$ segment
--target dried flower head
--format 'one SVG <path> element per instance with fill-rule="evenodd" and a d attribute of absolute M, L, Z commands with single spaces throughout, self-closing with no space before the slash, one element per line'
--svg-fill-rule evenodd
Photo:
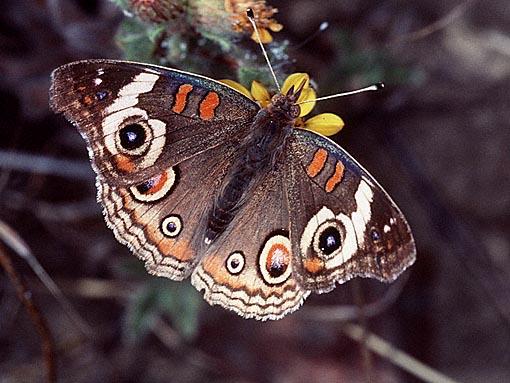
<path fill-rule="evenodd" d="M 278 11 L 278 9 L 267 5 L 264 0 L 251 1 L 225 0 L 225 8 L 232 16 L 232 29 L 236 32 L 240 33 L 247 32 L 251 33 L 251 38 L 255 41 L 257 41 L 256 35 L 246 13 L 247 9 L 249 8 L 253 9 L 254 19 L 259 31 L 260 37 L 262 43 L 270 43 L 273 39 L 269 31 L 276 32 L 282 30 L 283 26 L 276 21 L 273 17 Z"/>
<path fill-rule="evenodd" d="M 131 10 L 143 21 L 157 23 L 164 23 L 180 16 L 185 11 L 181 0 L 130 0 L 129 5 Z"/>

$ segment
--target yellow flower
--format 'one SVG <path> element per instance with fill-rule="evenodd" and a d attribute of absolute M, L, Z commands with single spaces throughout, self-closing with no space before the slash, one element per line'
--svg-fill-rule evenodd
<path fill-rule="evenodd" d="M 319 114 L 308 119 L 302 118 L 311 112 L 315 105 L 316 93 L 310 86 L 310 80 L 308 74 L 304 73 L 294 73 L 287 77 L 283 84 L 281 91 L 285 95 L 292 86 L 295 90 L 304 85 L 301 94 L 297 101 L 300 108 L 300 114 L 295 124 L 296 127 L 304 128 L 326 136 L 331 136 L 337 133 L 343 128 L 344 124 L 343 120 L 337 115 L 332 113 L 325 113 Z M 256 101 L 261 107 L 265 107 L 271 102 L 271 95 L 267 89 L 259 82 L 253 80 L 250 91 L 238 82 L 231 80 L 220 80 L 224 83 L 237 90 L 252 100 Z"/>
<path fill-rule="evenodd" d="M 252 40 L 258 42 L 255 32 L 247 16 L 246 11 L 249 8 L 253 9 L 254 19 L 258 29 L 261 41 L 264 44 L 269 43 L 273 41 L 272 34 L 268 31 L 277 32 L 282 30 L 283 26 L 276 21 L 273 17 L 278 11 L 278 9 L 265 4 L 265 1 L 261 0 L 225 0 L 225 10 L 231 14 L 232 14 L 232 29 L 236 32 L 240 33 L 245 32 L 250 32 Z"/>

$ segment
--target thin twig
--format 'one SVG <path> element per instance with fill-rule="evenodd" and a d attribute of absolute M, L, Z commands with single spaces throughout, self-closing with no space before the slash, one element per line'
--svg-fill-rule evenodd
<path fill-rule="evenodd" d="M 396 38 L 389 42 L 388 45 L 395 45 L 403 43 L 408 43 L 413 42 L 426 37 L 430 35 L 447 27 L 463 15 L 468 8 L 475 0 L 466 0 L 456 6 L 449 12 L 444 16 L 438 20 L 414 32 Z"/>
<path fill-rule="evenodd" d="M 358 317 L 360 321 L 363 330 L 362 339 L 360 343 L 361 347 L 362 361 L 363 369 L 365 373 L 365 379 L 367 383 L 372 382 L 373 368 L 372 360 L 371 355 L 368 349 L 366 342 L 369 332 L 368 322 L 365 313 L 364 306 L 364 300 L 362 288 L 359 279 L 354 279 L 350 285 L 352 289 L 353 293 L 354 300 L 356 304 L 358 311 Z"/>
<path fill-rule="evenodd" d="M 359 325 L 352 323 L 345 323 L 341 329 L 346 335 L 352 339 L 358 342 L 364 341 L 370 350 L 416 377 L 417 377 L 428 383 L 458 383 L 456 381 L 426 365 L 373 333 L 369 333 L 365 334 L 365 330 Z"/>
<path fill-rule="evenodd" d="M 58 176 L 66 178 L 89 180 L 93 179 L 93 173 L 89 164 L 84 161 L 64 160 L 43 156 L 11 151 L 4 151 L 0 150 L 0 168 L 39 174 Z"/>
<path fill-rule="evenodd" d="M 65 297 L 62 292 L 47 273 L 35 257 L 26 243 L 19 237 L 15 231 L 6 224 L 0 220 L 0 241 L 2 241 L 18 255 L 26 261 L 40 280 L 58 301 L 63 308 L 65 312 L 71 320 L 85 336 L 90 337 L 94 336 L 92 330 L 76 311 L 71 304 Z"/>
<path fill-rule="evenodd" d="M 333 306 L 306 306 L 297 314 L 308 320 L 334 322 L 356 320 L 359 316 L 359 308 L 355 305 L 337 305 Z M 365 317 L 370 318 L 379 315 L 391 306 L 397 299 L 400 295 L 409 277 L 409 273 L 405 273 L 399 277 L 399 279 L 391 285 L 383 297 L 374 302 L 365 304 L 363 310 Z"/>
<path fill-rule="evenodd" d="M 22 279 L 15 269 L 3 245 L 0 242 L 0 264 L 5 271 L 8 277 L 15 289 L 18 297 L 25 307 L 41 339 L 41 344 L 42 352 L 46 367 L 46 371 L 47 381 L 50 383 L 56 382 L 56 368 L 54 344 L 50 330 L 45 319 L 37 307 L 32 299 L 32 295 Z"/>

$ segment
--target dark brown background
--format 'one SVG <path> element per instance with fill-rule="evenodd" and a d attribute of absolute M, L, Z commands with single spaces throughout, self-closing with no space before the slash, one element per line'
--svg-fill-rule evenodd
<path fill-rule="evenodd" d="M 461 382 L 510 382 L 510 8 L 505 0 L 475 1 L 295 1 L 272 1 L 280 10 L 278 17 L 285 29 L 274 36 L 297 45 L 327 19 L 331 27 L 293 54 L 297 69 L 306 71 L 314 78 L 322 95 L 360 85 L 367 79 L 388 81 L 384 92 L 321 103 L 319 111 L 331 111 L 343 116 L 347 127 L 335 138 L 381 182 L 405 212 L 414 231 L 419 255 L 397 300 L 382 313 L 366 320 L 368 328 L 423 362 Z M 0 16 L 0 181 L 0 219 L 16 230 L 93 330 L 94 336 L 86 341 L 24 261 L 12 254 L 15 267 L 25 277 L 38 306 L 50 325 L 57 347 L 60 382 L 198 382 L 209 381 L 262 382 L 362 382 L 365 378 L 362 347 L 344 335 L 341 321 L 310 321 L 316 307 L 352 304 L 355 286 L 361 287 L 364 301 L 378 300 L 387 288 L 375 282 L 342 285 L 327 296 L 311 297 L 300 311 L 278 322 L 260 323 L 205 304 L 188 289 L 144 275 L 140 265 L 106 228 L 95 200 L 94 182 L 83 141 L 73 127 L 48 111 L 49 72 L 57 66 L 76 59 L 121 56 L 112 39 L 123 14 L 107 1 L 3 0 Z M 0 274 L 0 382 L 43 381 L 44 366 L 40 355 L 39 338 L 4 274 Z M 180 312 L 153 311 L 152 304 L 142 305 L 135 298 L 155 290 L 169 290 L 180 296 L 190 294 L 190 305 L 200 304 L 197 326 L 184 334 L 175 325 Z M 377 382 L 409 382 L 420 381 L 379 357 L 372 357 L 372 375 Z M 141 311 L 146 330 L 133 337 L 128 323 L 135 310 Z M 40 156 L 35 159 L 15 159 L 13 152 Z M 51 175 L 40 173 L 41 165 L 49 165 Z M 47 159 L 66 160 L 57 166 Z"/>

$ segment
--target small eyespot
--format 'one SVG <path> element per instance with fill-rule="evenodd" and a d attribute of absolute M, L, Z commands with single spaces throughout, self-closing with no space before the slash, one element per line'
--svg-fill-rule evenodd
<path fill-rule="evenodd" d="M 145 128 L 141 125 L 137 123 L 131 123 L 122 128 L 119 132 L 120 142 L 121 146 L 126 150 L 134 150 L 140 148 L 146 141 L 147 136 Z"/>
<path fill-rule="evenodd" d="M 324 254 L 328 255 L 332 253 L 341 247 L 342 240 L 341 239 L 341 235 L 338 229 L 334 226 L 330 226 L 323 231 L 322 232 L 319 237 L 319 248 Z"/>
<path fill-rule="evenodd" d="M 130 187 L 130 191 L 135 199 L 142 202 L 152 202 L 157 201 L 167 196 L 171 192 L 178 182 L 178 178 L 174 168 L 169 168 L 169 169 L 135 186 Z"/>
<path fill-rule="evenodd" d="M 104 91 L 98 91 L 96 94 L 96 98 L 98 101 L 102 101 L 108 96 L 108 92 Z"/>
<path fill-rule="evenodd" d="M 161 223 L 161 230 L 164 235 L 168 237 L 173 237 L 171 238 L 178 236 L 182 230 L 182 221 L 180 217 L 176 215 L 170 215 L 165 218 Z"/>
<path fill-rule="evenodd" d="M 377 242 L 381 240 L 381 235 L 379 231 L 375 228 L 371 228 L 370 233 L 370 238 L 371 238 L 373 242 Z"/>
<path fill-rule="evenodd" d="M 237 251 L 230 254 L 226 261 L 226 267 L 230 274 L 236 275 L 240 273 L 243 269 L 245 264 L 245 260 L 244 256 L 242 252 Z"/>

